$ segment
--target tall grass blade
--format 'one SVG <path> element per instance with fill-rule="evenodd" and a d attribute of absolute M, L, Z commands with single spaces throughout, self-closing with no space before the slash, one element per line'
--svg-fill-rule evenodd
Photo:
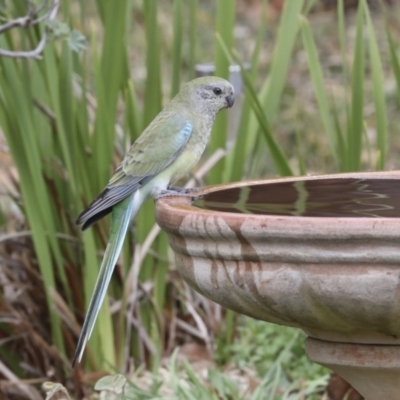
<path fill-rule="evenodd" d="M 338 0 L 337 4 L 338 26 L 338 31 L 340 46 L 341 61 L 342 61 L 341 65 L 343 72 L 343 84 L 346 88 L 351 86 L 349 70 L 347 63 L 347 45 L 346 36 L 345 19 L 344 0 Z M 335 125 L 338 142 L 338 150 L 340 166 L 340 171 L 348 171 L 350 167 L 348 164 L 349 159 L 348 154 L 348 140 L 344 139 L 343 131 L 340 125 L 336 105 L 333 106 L 334 112 Z M 350 123 L 350 108 L 346 95 L 343 101 L 346 114 L 346 131 L 349 132 L 351 128 Z"/>
<path fill-rule="evenodd" d="M 233 46 L 233 33 L 236 11 L 236 2 L 229 2 L 229 4 L 224 0 L 216 0 L 216 34 L 221 37 L 229 48 Z M 209 145 L 210 153 L 214 153 L 219 148 L 225 149 L 227 140 L 228 118 L 228 113 L 220 113 L 214 125 L 213 131 Z M 216 37 L 215 46 L 215 75 L 228 79 L 229 79 L 229 59 L 226 58 L 224 51 L 219 45 L 220 41 Z M 216 164 L 209 174 L 209 184 L 216 184 L 221 182 L 223 177 L 225 160 L 222 160 Z"/>
<path fill-rule="evenodd" d="M 374 105 L 375 105 L 378 154 L 376 169 L 383 170 L 385 166 L 387 150 L 387 114 L 384 87 L 384 79 L 381 58 L 375 31 L 374 27 L 372 23 L 370 13 L 367 5 L 365 8 L 366 16 L 367 30 L 369 42 L 369 55 L 371 66 Z"/>
<path fill-rule="evenodd" d="M 133 143 L 140 135 L 142 131 L 142 118 L 141 111 L 139 105 L 139 101 L 137 97 L 134 84 L 132 80 L 129 80 L 127 90 L 126 88 L 125 102 L 126 106 L 125 115 L 125 125 L 130 134 L 130 142 Z"/>
<path fill-rule="evenodd" d="M 146 79 L 144 104 L 143 117 L 143 129 L 151 122 L 161 109 L 162 105 L 161 78 L 160 55 L 160 44 L 157 14 L 157 0 L 143 0 L 143 7 L 145 19 L 146 39 L 147 44 L 146 63 L 147 78 Z"/>
<path fill-rule="evenodd" d="M 179 90 L 180 84 L 181 58 L 182 46 L 183 22 L 183 14 L 182 10 L 183 6 L 182 0 L 174 0 L 173 7 L 173 34 L 172 57 L 172 71 L 171 98 L 177 94 Z"/>
<path fill-rule="evenodd" d="M 335 159 L 338 159 L 338 151 L 337 140 L 333 122 L 331 116 L 330 108 L 321 66 L 318 55 L 314 39 L 308 21 L 303 17 L 301 20 L 301 29 L 303 44 L 307 54 L 308 66 L 313 84 L 315 94 L 319 109 L 319 114 L 321 118 L 330 143 L 331 149 Z"/>
<path fill-rule="evenodd" d="M 348 144 L 347 165 L 349 171 L 356 171 L 360 169 L 361 163 L 362 137 L 363 132 L 364 110 L 364 96 L 365 74 L 365 54 L 363 32 L 365 9 L 365 0 L 361 0 L 358 5 L 354 54 L 352 70 L 351 99 L 351 103 L 350 128 L 348 134 Z"/>
<path fill-rule="evenodd" d="M 348 73 L 347 60 L 346 56 L 347 52 L 346 37 L 345 21 L 344 0 L 338 0 L 337 3 L 338 26 L 338 30 L 340 46 L 340 50 L 342 62 L 342 66 L 344 78 L 345 83 L 348 83 L 349 76 Z"/>
<path fill-rule="evenodd" d="M 109 179 L 110 173 L 110 167 L 114 152 L 115 120 L 116 122 L 117 102 L 118 96 L 121 89 L 127 80 L 126 29 L 126 15 L 129 11 L 129 4 L 127 0 L 122 0 L 117 2 L 106 2 L 98 1 L 99 7 L 103 12 L 103 19 L 105 36 L 103 40 L 101 58 L 98 60 L 96 77 L 97 103 L 93 149 L 94 167 L 98 174 L 98 179 L 96 193 L 102 189 Z"/>
<path fill-rule="evenodd" d="M 197 26 L 197 16 L 198 0 L 189 0 L 189 14 L 188 18 L 189 24 L 189 63 L 188 61 L 189 78 L 191 81 L 195 76 L 196 52 L 196 48 Z"/>

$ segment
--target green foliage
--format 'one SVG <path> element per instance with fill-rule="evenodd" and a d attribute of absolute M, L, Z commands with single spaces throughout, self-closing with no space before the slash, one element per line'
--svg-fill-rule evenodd
<path fill-rule="evenodd" d="M 326 369 L 316 364 L 310 364 L 304 353 L 303 342 L 306 336 L 303 332 L 282 326 L 277 326 L 264 322 L 247 318 L 242 320 L 241 324 L 238 328 L 237 333 L 240 340 L 231 345 L 229 360 L 243 370 L 250 366 L 255 366 L 260 377 L 264 376 L 270 372 L 278 361 L 282 370 L 286 376 L 287 382 L 295 382 L 302 378 L 311 379 L 328 371 Z"/>
<path fill-rule="evenodd" d="M 156 400 L 167 398 L 183 400 L 190 399 L 196 400 L 223 399 L 239 400 L 288 399 L 319 399 L 327 383 L 329 370 L 317 365 L 311 365 L 304 354 L 303 348 L 304 334 L 297 330 L 285 327 L 278 327 L 267 323 L 246 318 L 242 318 L 241 325 L 238 330 L 238 338 L 235 343 L 228 347 L 230 354 L 229 366 L 224 370 L 209 367 L 206 372 L 197 370 L 186 361 L 178 360 L 179 349 L 175 350 L 168 364 L 161 374 L 156 373 L 144 378 L 143 371 L 137 370 L 130 378 L 119 374 L 102 377 L 95 385 L 94 389 L 117 399 Z M 65 388 L 59 385 L 51 385 L 47 382 L 46 387 L 59 391 L 65 394 Z M 246 374 L 256 367 L 257 374 L 252 376 Z M 250 384 L 258 380 L 258 386 Z"/>

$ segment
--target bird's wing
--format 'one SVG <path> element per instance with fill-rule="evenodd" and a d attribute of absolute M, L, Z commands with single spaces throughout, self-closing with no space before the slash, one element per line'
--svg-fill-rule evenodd
<path fill-rule="evenodd" d="M 192 124 L 186 119 L 174 114 L 166 120 L 162 118 L 155 120 L 135 142 L 131 147 L 121 165 L 114 173 L 107 186 L 109 189 L 122 186 L 136 184 L 142 185 L 146 183 L 159 173 L 169 166 L 178 156 L 182 151 L 188 141 L 193 129 Z"/>
<path fill-rule="evenodd" d="M 103 191 L 79 216 L 77 222 L 79 224 L 86 222 L 82 229 L 85 229 L 102 217 L 110 212 L 112 207 L 144 185 L 160 172 L 169 166 L 179 155 L 183 150 L 191 135 L 193 130 L 193 126 L 187 119 L 175 114 L 165 114 L 161 113 L 148 127 L 138 139 L 134 143 L 121 164 L 114 173 L 106 187 Z"/>

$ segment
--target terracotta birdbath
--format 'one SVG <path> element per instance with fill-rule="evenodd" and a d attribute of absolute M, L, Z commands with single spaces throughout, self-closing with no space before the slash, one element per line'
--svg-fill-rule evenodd
<path fill-rule="evenodd" d="M 177 267 L 184 280 L 199 293 L 228 308 L 260 320 L 300 328 L 308 335 L 305 344 L 306 353 L 310 359 L 335 371 L 350 383 L 368 400 L 400 400 L 400 172 L 382 172 L 378 173 L 357 173 L 245 182 L 207 187 L 193 194 L 201 197 L 193 202 L 186 197 L 165 197 L 156 202 L 157 222 L 168 234 L 170 244 L 175 253 Z"/>

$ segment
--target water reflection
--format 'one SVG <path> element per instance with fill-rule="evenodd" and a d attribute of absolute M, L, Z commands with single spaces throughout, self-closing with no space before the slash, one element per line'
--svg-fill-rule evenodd
<path fill-rule="evenodd" d="M 400 217 L 400 180 L 394 179 L 355 179 L 344 178 L 340 179 L 324 179 L 290 182 L 271 183 L 223 190 L 207 194 L 202 198 L 194 201 L 193 205 L 205 209 L 226 212 L 253 214 L 297 216 L 330 217 L 377 217 L 396 218 Z"/>

